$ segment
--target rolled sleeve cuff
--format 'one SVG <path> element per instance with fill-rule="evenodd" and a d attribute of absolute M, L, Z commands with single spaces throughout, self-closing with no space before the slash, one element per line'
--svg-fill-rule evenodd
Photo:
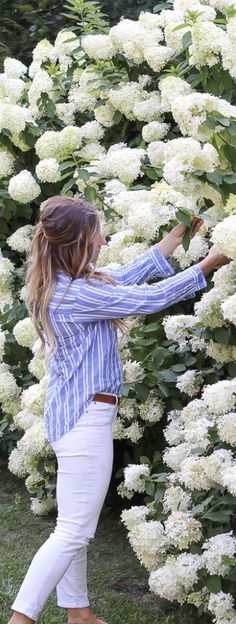
<path fill-rule="evenodd" d="M 158 270 L 158 275 L 165 277 L 168 277 L 174 275 L 175 273 L 174 269 L 171 266 L 167 260 L 161 253 L 158 248 L 157 244 L 155 244 L 151 249 L 150 251 L 151 257 L 153 261 L 155 266 Z"/>
<path fill-rule="evenodd" d="M 196 291 L 205 288 L 207 285 L 207 281 L 204 274 L 199 265 L 195 265 L 191 267 L 191 270 L 194 271 L 196 288 Z"/>

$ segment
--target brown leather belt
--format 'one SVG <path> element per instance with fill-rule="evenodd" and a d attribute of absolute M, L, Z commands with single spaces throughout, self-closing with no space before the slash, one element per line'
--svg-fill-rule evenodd
<path fill-rule="evenodd" d="M 95 401 L 99 401 L 116 405 L 119 405 L 122 399 L 122 396 L 104 394 L 102 393 L 98 393 L 96 394 L 95 394 L 92 400 Z"/>

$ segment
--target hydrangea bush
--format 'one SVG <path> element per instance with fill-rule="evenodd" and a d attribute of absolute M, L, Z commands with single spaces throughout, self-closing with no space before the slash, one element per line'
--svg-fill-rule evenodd
<path fill-rule="evenodd" d="M 194 4 L 188 0 L 176 0 L 167 8 L 152 13 L 142 12 L 136 21 L 124 19 L 111 28 L 90 23 L 79 35 L 72 29 L 61 31 L 54 42 L 40 41 L 33 51 L 32 62 L 29 69 L 16 59 L 6 58 L 0 80 L 0 174 L 2 185 L 0 192 L 1 214 L 0 299 L 1 321 L 0 344 L 0 387 L 2 444 L 11 442 L 9 468 L 14 474 L 26 478 L 26 485 L 32 496 L 32 511 L 38 514 L 48 513 L 55 505 L 55 459 L 44 429 L 43 410 L 48 371 L 44 359 L 37 357 L 38 340 L 24 304 L 25 257 L 41 204 L 50 196 L 58 193 L 81 197 L 96 203 L 109 244 L 102 250 L 98 265 L 121 264 L 147 250 L 178 220 L 189 226 L 182 246 L 177 249 L 171 260 L 176 270 L 184 269 L 203 257 L 212 243 L 229 256 L 231 262 L 215 273 L 202 297 L 143 319 L 130 319 L 128 334 L 118 336 L 125 377 L 124 396 L 113 431 L 115 440 L 125 440 L 127 445 L 124 479 L 117 489 L 122 498 L 136 496 L 141 503 L 121 512 L 131 544 L 141 563 L 150 572 L 149 583 L 151 591 L 169 600 L 196 605 L 200 615 L 207 610 L 216 624 L 235 623 L 234 594 L 236 540 L 233 533 L 235 508 L 236 378 L 236 315 L 235 311 L 236 259 L 236 166 L 235 44 L 236 0 L 203 0 Z M 191 217 L 202 214 L 204 223 L 198 235 L 190 241 Z M 159 441 L 160 429 L 164 426 L 165 440 L 163 454 Z M 160 421 L 167 410 L 167 419 Z"/>

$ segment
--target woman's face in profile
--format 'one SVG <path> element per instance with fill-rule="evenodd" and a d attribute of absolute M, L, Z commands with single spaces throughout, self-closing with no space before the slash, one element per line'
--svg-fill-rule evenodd
<path fill-rule="evenodd" d="M 103 235 L 101 230 L 100 228 L 100 232 L 97 238 L 95 245 L 95 249 L 94 262 L 96 262 L 99 256 L 100 250 L 102 245 L 106 245 L 107 243 L 106 239 Z"/>

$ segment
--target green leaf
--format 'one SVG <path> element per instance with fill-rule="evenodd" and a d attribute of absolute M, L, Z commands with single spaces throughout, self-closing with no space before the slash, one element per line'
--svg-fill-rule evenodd
<path fill-rule="evenodd" d="M 182 43 L 183 49 L 185 49 L 189 47 L 192 43 L 192 37 L 191 32 L 188 32 L 184 34 L 182 38 Z"/>
<path fill-rule="evenodd" d="M 153 456 L 152 460 L 153 464 L 154 464 L 160 461 L 161 459 L 161 452 L 157 450 L 155 450 L 153 454 Z"/>
<path fill-rule="evenodd" d="M 232 184 L 236 183 L 236 173 L 231 173 L 233 174 L 224 175 L 224 178 L 223 179 L 226 184 Z"/>
<path fill-rule="evenodd" d="M 70 178 L 67 182 L 62 188 L 61 190 L 61 194 L 64 194 L 72 188 L 75 183 L 75 182 L 74 178 Z"/>
<path fill-rule="evenodd" d="M 182 245 L 185 251 L 186 253 L 188 249 L 190 244 L 191 238 L 191 230 L 192 229 L 188 228 L 182 240 Z"/>
<path fill-rule="evenodd" d="M 205 584 L 211 593 L 217 593 L 221 591 L 221 578 L 216 575 L 210 575 L 205 578 L 204 579 Z"/>
<path fill-rule="evenodd" d="M 191 227 L 191 222 L 192 224 L 191 217 L 193 215 L 190 215 L 189 211 L 183 209 L 179 209 L 176 213 L 176 216 L 179 221 L 189 227 Z"/>
<path fill-rule="evenodd" d="M 216 172 L 208 173 L 206 175 L 207 180 L 216 184 L 222 184 L 222 175 L 215 171 Z"/>
<path fill-rule="evenodd" d="M 180 372 L 184 372 L 186 369 L 185 365 L 181 364 L 176 364 L 171 367 L 173 371 L 177 373 Z"/>
<path fill-rule="evenodd" d="M 81 170 L 78 170 L 78 177 L 85 181 L 91 180 L 90 179 L 90 174 L 87 170 L 83 169 L 79 169 Z"/>
<path fill-rule="evenodd" d="M 155 483 L 154 483 L 151 481 L 146 481 L 145 484 L 145 491 L 148 495 L 153 496 L 154 496 L 155 492 Z"/>
<path fill-rule="evenodd" d="M 150 459 L 146 456 L 140 456 L 139 461 L 140 459 L 140 463 L 145 464 L 151 465 L 151 463 Z"/>
<path fill-rule="evenodd" d="M 202 519 L 207 519 L 212 521 L 213 522 L 228 523 L 229 521 L 230 516 L 233 515 L 233 511 L 231 510 L 221 510 L 223 511 L 219 511 L 213 512 L 215 511 L 209 511 L 202 516 Z"/>
<path fill-rule="evenodd" d="M 225 327 L 221 327 L 214 330 L 214 338 L 216 342 L 227 345 L 229 344 L 229 329 Z"/>

